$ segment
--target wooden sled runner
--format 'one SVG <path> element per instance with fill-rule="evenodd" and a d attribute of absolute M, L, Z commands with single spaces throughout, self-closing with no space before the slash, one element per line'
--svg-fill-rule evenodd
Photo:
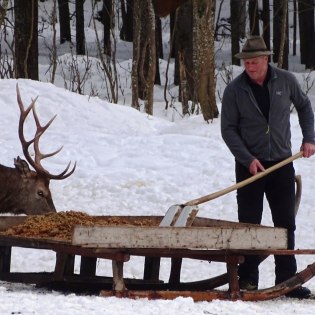
<path fill-rule="evenodd" d="M 286 230 L 277 228 L 196 217 L 190 227 L 159 226 L 164 217 L 150 216 L 127 216 L 115 217 L 115 219 L 131 223 L 123 226 L 74 226 L 72 241 L 0 235 L 0 280 L 10 282 L 31 283 L 41 287 L 70 292 L 99 294 L 103 296 L 112 296 L 133 298 L 166 299 L 173 299 L 179 296 L 191 297 L 196 301 L 210 301 L 214 299 L 255 301 L 272 299 L 286 294 L 311 279 L 315 274 L 315 262 L 307 267 L 292 278 L 274 287 L 253 291 L 239 291 L 237 275 L 237 267 L 244 259 L 244 255 L 261 255 L 262 259 L 274 254 L 281 255 L 293 254 L 298 255 L 315 255 L 315 249 L 286 250 L 287 237 Z M 21 247 L 31 249 L 47 249 L 56 252 L 56 260 L 54 272 L 14 272 L 10 271 L 11 253 L 13 247 Z M 181 260 L 185 258 L 225 263 L 227 272 L 217 276 L 199 281 L 180 282 Z M 124 264 L 128 262 L 131 256 L 140 256 L 145 257 L 143 277 L 139 279 L 132 279 L 124 278 L 123 271 Z M 97 262 L 98 258 L 113 260 L 113 277 L 96 276 Z M 171 258 L 172 264 L 168 281 L 164 282 L 159 279 L 160 266 L 158 261 L 162 257 Z M 0 229 L 4 230 L 23 221 L 26 217 L 1 217 Z M 74 261 L 76 256 L 81 258 L 79 275 L 74 273 Z M 133 222 L 141 220 L 150 221 L 149 226 L 134 226 Z M 221 290 L 219 288 L 227 283 L 229 289 Z"/>

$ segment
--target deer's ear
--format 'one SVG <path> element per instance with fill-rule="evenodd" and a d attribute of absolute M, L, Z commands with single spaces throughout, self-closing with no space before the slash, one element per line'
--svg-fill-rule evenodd
<path fill-rule="evenodd" d="M 31 172 L 28 163 L 24 160 L 22 159 L 18 156 L 15 160 L 14 158 L 14 163 L 15 167 L 22 175 L 26 176 Z"/>

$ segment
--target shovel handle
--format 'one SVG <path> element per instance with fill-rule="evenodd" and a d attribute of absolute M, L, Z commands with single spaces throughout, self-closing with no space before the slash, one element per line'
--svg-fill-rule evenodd
<path fill-rule="evenodd" d="M 208 201 L 215 199 L 237 189 L 239 189 L 265 176 L 291 162 L 303 156 L 303 152 L 301 151 L 292 156 L 268 168 L 264 171 L 260 172 L 253 176 L 249 178 L 231 186 L 219 191 L 210 194 L 205 196 L 200 197 L 196 199 L 186 202 L 184 205 L 192 206 L 201 204 Z"/>

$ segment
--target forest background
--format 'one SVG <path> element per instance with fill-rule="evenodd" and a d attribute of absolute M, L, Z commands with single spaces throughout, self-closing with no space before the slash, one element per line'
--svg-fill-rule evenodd
<path fill-rule="evenodd" d="M 103 7 L 103 1 L 93 2 L 89 0 L 84 1 L 84 18 L 85 54 L 78 55 L 76 30 L 78 17 L 77 2 L 69 1 L 71 40 L 60 43 L 61 33 L 58 1 L 38 1 L 38 44 L 39 56 L 36 64 L 39 70 L 38 79 L 5 79 L 16 77 L 16 60 L 23 65 L 22 69 L 30 70 L 31 60 L 24 61 L 30 53 L 30 44 L 18 50 L 14 44 L 15 10 L 18 2 L 9 1 L 1 29 L 1 65 L 0 96 L 1 120 L 0 129 L 1 163 L 12 166 L 15 155 L 23 154 L 17 133 L 19 110 L 16 100 L 16 85 L 18 81 L 25 104 L 38 96 L 37 107 L 42 121 L 48 121 L 54 114 L 58 115 L 42 144 L 45 151 L 52 152 L 64 143 L 64 150 L 53 159 L 48 159 L 45 165 L 53 173 L 58 173 L 70 160 L 77 161 L 77 168 L 73 176 L 64 181 L 53 181 L 51 185 L 55 204 L 59 211 L 73 209 L 93 215 L 164 215 L 170 205 L 217 191 L 235 183 L 234 159 L 220 137 L 220 119 L 214 119 L 208 124 L 204 121 L 200 104 L 188 101 L 189 114 L 183 114 L 180 87 L 185 85 L 183 79 L 179 85 L 175 85 L 176 58 L 170 56 L 171 34 L 171 15 L 160 18 L 163 55 L 158 61 L 161 83 L 153 86 L 153 116 L 145 114 L 147 100 L 138 99 L 140 112 L 130 108 L 132 104 L 132 91 L 133 43 L 119 38 L 122 27 L 121 4 L 128 10 L 127 2 L 115 1 L 115 23 L 111 25 L 111 48 L 114 53 L 106 55 L 103 48 L 104 26 L 98 19 L 98 13 Z M 302 300 L 281 298 L 264 302 L 218 301 L 196 303 L 190 298 L 178 298 L 172 301 L 139 299 L 133 300 L 52 292 L 29 285 L 0 281 L 0 314 L 7 314 L 101 314 L 187 314 L 218 314 L 222 315 L 255 314 L 315 314 L 315 300 Z M 232 65 L 231 53 L 230 12 L 231 1 L 216 1 L 215 26 L 218 20 L 218 39 L 214 40 L 214 70 L 216 103 L 220 112 L 220 99 L 227 83 L 242 71 L 242 67 Z M 303 177 L 303 195 L 297 219 L 296 248 L 315 248 L 314 237 L 314 201 L 315 183 L 312 173 L 315 159 L 300 159 L 295 164 L 296 172 Z M 288 1 L 289 67 L 315 106 L 315 72 L 301 63 L 299 34 L 297 22 L 296 56 L 293 56 L 293 12 L 293 1 Z M 50 272 L 54 270 L 55 252 L 14 248 L 11 268 L 12 272 Z M 197 281 L 227 272 L 223 263 L 184 259 L 181 277 L 182 281 Z M 235 194 L 229 194 L 222 198 L 218 198 L 200 207 L 199 217 L 237 221 L 237 214 Z M 261 288 L 270 287 L 274 282 L 274 257 L 269 257 L 261 267 Z M 143 257 L 133 257 L 123 269 L 127 278 L 141 278 L 143 274 Z M 112 97 L 102 58 L 111 70 L 117 68 L 117 106 Z M 293 152 L 299 151 L 301 136 L 297 114 L 293 112 L 291 118 Z M 110 260 L 98 259 L 97 275 L 112 276 Z M 161 281 L 169 281 L 170 261 L 165 258 L 161 264 Z M 299 270 L 314 261 L 314 256 L 298 256 Z M 262 224 L 273 225 L 270 213 L 266 208 Z M 186 1 L 174 13 L 178 16 L 183 10 L 195 3 Z M 273 17 L 269 22 L 271 27 L 270 43 L 273 50 Z M 315 281 L 310 281 L 306 285 L 315 293 Z M 76 259 L 75 274 L 80 272 L 80 260 Z M 270 14 L 273 16 L 274 2 L 270 0 Z M 246 38 L 240 38 L 238 43 L 241 48 Z M 258 8 L 261 13 L 263 2 L 257 1 Z M 27 10 L 23 6 L 21 10 L 25 19 Z M 25 54 L 18 58 L 11 51 Z M 32 0 L 23 0 L 22 5 L 30 4 Z M 160 3 L 167 5 L 173 1 L 164 0 Z M 245 33 L 249 33 L 248 16 Z M 249 3 L 245 1 L 246 9 L 248 15 Z M 0 0 L 3 9 L 5 2 Z"/>
<path fill-rule="evenodd" d="M 168 0 L 36 0 L 2 0 L 0 10 L 0 78 L 24 78 L 57 84 L 56 75 L 62 78 L 63 86 L 71 91 L 92 96 L 98 96 L 112 103 L 128 104 L 153 116 L 154 110 L 154 88 L 164 89 L 165 109 L 172 108 L 175 102 L 181 102 L 181 116 L 201 113 L 207 122 L 219 116 L 217 102 L 221 100 L 222 91 L 217 89 L 217 79 L 223 80 L 226 85 L 233 79 L 232 65 L 240 65 L 240 61 L 233 57 L 239 50 L 248 35 L 262 35 L 267 45 L 274 53 L 270 61 L 279 67 L 296 71 L 305 71 L 305 93 L 314 85 L 311 74 L 315 66 L 315 52 L 314 0 Z M 117 67 L 123 68 L 129 74 L 123 78 L 119 77 Z M 289 54 L 298 57 L 293 69 L 289 62 Z M 85 41 L 86 36 L 93 37 L 95 40 L 91 48 Z M 46 68 L 45 77 L 41 77 L 39 69 L 44 63 Z M 230 45 L 230 54 L 225 54 L 221 47 L 226 47 L 227 41 Z M 123 54 L 131 49 L 121 49 L 125 44 L 127 48 L 132 44 L 132 55 Z M 97 66 L 98 73 L 92 73 L 92 64 Z M 161 63 L 166 63 L 165 72 L 161 73 Z M 39 51 L 43 51 L 43 45 L 47 54 L 39 56 Z M 222 6 L 229 7 L 230 11 L 222 10 Z M 127 90 L 131 90 L 131 95 L 126 95 Z"/>

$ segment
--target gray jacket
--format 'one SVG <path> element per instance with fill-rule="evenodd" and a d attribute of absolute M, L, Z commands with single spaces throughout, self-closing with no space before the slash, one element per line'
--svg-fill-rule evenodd
<path fill-rule="evenodd" d="M 277 161 L 282 160 L 292 155 L 291 146 L 290 117 L 290 109 L 292 102 L 296 109 L 303 136 L 303 142 L 311 143 L 315 144 L 314 125 L 314 115 L 309 98 L 301 89 L 294 75 L 287 71 L 270 66 L 271 68 L 271 75 L 268 85 L 270 101 L 269 124 L 260 110 L 244 73 L 235 78 L 225 89 L 222 102 L 221 119 L 221 132 L 224 140 L 237 161 L 247 167 L 256 158 L 262 161 Z"/>

